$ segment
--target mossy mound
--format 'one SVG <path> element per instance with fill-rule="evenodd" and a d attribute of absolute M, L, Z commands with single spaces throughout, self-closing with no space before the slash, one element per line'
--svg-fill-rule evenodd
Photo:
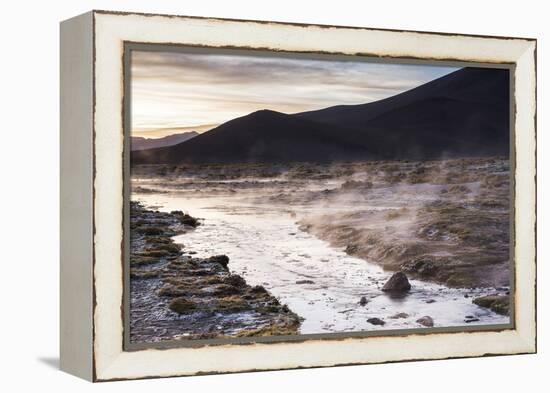
<path fill-rule="evenodd" d="M 178 211 L 172 211 L 170 214 L 176 217 L 179 221 L 181 223 L 195 228 L 200 225 L 200 223 L 198 219 L 189 215 L 190 214 L 184 213 L 182 211 L 176 210 Z"/>
<path fill-rule="evenodd" d="M 154 263 L 158 262 L 158 259 L 148 255 L 137 255 L 135 254 L 131 256 L 130 261 L 131 265 L 137 266 L 140 265 L 145 265 Z"/>
<path fill-rule="evenodd" d="M 509 296 L 505 295 L 490 295 L 481 297 L 472 300 L 473 303 L 479 306 L 488 308 L 497 313 L 503 315 L 509 315 L 509 309 L 510 301 Z"/>
<path fill-rule="evenodd" d="M 159 269 L 149 270 L 143 270 L 131 269 L 130 276 L 131 278 L 140 279 L 147 279 L 158 278 L 160 274 L 160 270 Z"/>
<path fill-rule="evenodd" d="M 245 310 L 249 308 L 248 303 L 240 296 L 231 295 L 233 296 L 228 296 L 220 298 L 217 302 L 217 310 L 229 312 L 236 312 Z"/>
<path fill-rule="evenodd" d="M 180 297 L 175 299 L 171 301 L 169 305 L 169 309 L 179 314 L 187 314 L 193 312 L 197 309 L 197 304 L 184 298 Z"/>
<path fill-rule="evenodd" d="M 273 325 L 255 329 L 245 329 L 240 332 L 235 336 L 239 337 L 245 337 L 268 336 L 295 335 L 298 334 L 298 326 L 288 326 Z"/>
<path fill-rule="evenodd" d="M 160 235 L 164 233 L 164 231 L 162 228 L 150 226 L 142 226 L 135 229 L 137 233 L 149 236 L 156 236 Z"/>

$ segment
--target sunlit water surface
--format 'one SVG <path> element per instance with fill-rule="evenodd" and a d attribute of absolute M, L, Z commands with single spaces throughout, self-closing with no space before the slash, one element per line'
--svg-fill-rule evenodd
<path fill-rule="evenodd" d="M 393 297 L 380 290 L 391 275 L 375 264 L 349 255 L 342 250 L 330 247 L 328 243 L 300 230 L 296 223 L 307 208 L 302 211 L 294 207 L 286 211 L 274 206 L 251 203 L 246 199 L 228 196 L 216 197 L 195 196 L 175 194 L 133 194 L 132 199 L 163 211 L 181 210 L 202 219 L 201 225 L 194 231 L 175 237 L 175 241 L 184 245 L 184 251 L 193 253 L 197 258 L 225 253 L 230 259 L 229 267 L 232 272 L 242 275 L 250 285 L 262 285 L 304 319 L 301 328 L 301 334 L 310 334 L 369 330 L 415 328 L 422 327 L 415 321 L 425 315 L 432 316 L 436 327 L 497 324 L 508 324 L 509 318 L 472 304 L 472 297 L 492 293 L 495 289 L 453 289 L 437 284 L 415 280 L 411 280 L 412 290 L 402 298 Z M 386 322 L 383 326 L 371 325 L 366 319 L 378 317 Z M 391 318 L 398 313 L 408 313 L 408 318 Z M 358 304 L 363 296 L 369 301 L 364 307 Z M 478 321 L 466 323 L 465 319 Z"/>

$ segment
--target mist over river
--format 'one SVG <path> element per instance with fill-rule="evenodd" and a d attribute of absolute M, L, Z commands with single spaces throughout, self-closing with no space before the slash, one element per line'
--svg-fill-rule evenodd
<path fill-rule="evenodd" d="M 200 224 L 196 229 L 173 237 L 175 242 L 183 245 L 182 252 L 193 257 L 206 257 L 221 254 L 229 256 L 229 270 L 243 277 L 249 285 L 261 285 L 303 319 L 299 330 L 300 334 L 310 334 L 424 327 L 416 321 L 423 316 L 432 317 L 435 327 L 506 324 L 510 318 L 472 303 L 472 298 L 509 291 L 507 285 L 450 286 L 414 275 L 409 278 L 412 288 L 409 292 L 398 296 L 380 290 L 396 269 L 383 269 L 381 262 L 360 257 L 330 238 L 317 237 L 307 222 L 332 217 L 370 217 L 369 226 L 379 219 L 376 215 L 398 212 L 404 217 L 416 206 L 423 206 L 439 199 L 446 184 L 420 183 L 395 184 L 377 187 L 377 178 L 370 172 L 352 171 L 345 177 L 323 173 L 323 176 L 290 176 L 287 171 L 257 177 L 247 173 L 236 176 L 181 173 L 168 176 L 149 172 L 134 173 L 132 179 L 132 200 L 141 202 L 145 207 L 165 212 L 180 210 L 200 219 Z M 374 182 L 368 189 L 335 195 L 331 190 L 349 189 L 349 181 L 362 182 Z M 474 179 L 462 179 L 470 191 L 465 198 L 475 198 L 475 193 L 479 193 L 480 183 Z M 385 324 L 371 324 L 373 318 L 379 318 Z M 433 255 L 447 255 L 442 250 Z M 400 228 L 412 224 L 404 221 Z"/>

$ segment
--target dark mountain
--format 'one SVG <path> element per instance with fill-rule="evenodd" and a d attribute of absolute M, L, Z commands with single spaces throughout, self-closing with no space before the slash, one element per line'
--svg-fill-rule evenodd
<path fill-rule="evenodd" d="M 186 132 L 170 135 L 161 138 L 157 138 L 131 137 L 131 149 L 132 151 L 149 149 L 154 148 L 165 147 L 175 145 L 186 141 L 200 134 L 194 131 Z"/>
<path fill-rule="evenodd" d="M 306 119 L 363 131 L 358 136 L 354 135 L 353 141 L 360 144 L 368 142 L 372 152 L 382 158 L 395 159 L 412 159 L 471 156 L 506 155 L 509 151 L 509 71 L 504 69 L 471 68 L 467 67 L 400 94 L 371 103 L 358 105 L 337 106 L 315 111 L 299 113 L 294 116 Z"/>
<path fill-rule="evenodd" d="M 166 148 L 152 149 L 132 153 L 133 163 L 186 163 L 190 162 L 203 163 L 306 161 L 332 161 L 348 159 L 368 159 L 373 157 L 366 148 L 346 141 L 342 136 L 348 130 L 328 124 L 324 124 L 269 110 L 261 110 L 227 122 L 186 142 Z"/>
<path fill-rule="evenodd" d="M 465 68 L 408 91 L 373 103 L 330 107 L 325 109 L 289 115 L 267 110 L 259 111 L 225 123 L 188 141 L 170 147 L 133 152 L 132 159 L 134 164 L 196 162 L 207 163 L 298 161 L 325 161 L 375 159 L 433 159 L 437 158 L 497 155 L 507 155 L 509 150 L 509 71 L 500 69 Z"/>

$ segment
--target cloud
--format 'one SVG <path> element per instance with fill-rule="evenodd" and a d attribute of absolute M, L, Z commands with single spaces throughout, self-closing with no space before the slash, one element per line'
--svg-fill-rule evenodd
<path fill-rule="evenodd" d="M 371 63 L 362 61 L 307 59 L 271 56 L 170 52 L 132 51 L 132 122 L 134 131 L 174 127 L 190 127 L 208 124 L 219 124 L 236 117 L 245 115 L 259 109 L 270 109 L 288 113 L 319 109 L 333 105 L 366 103 L 384 98 L 412 88 L 453 71 L 455 68 L 432 66 Z"/>

